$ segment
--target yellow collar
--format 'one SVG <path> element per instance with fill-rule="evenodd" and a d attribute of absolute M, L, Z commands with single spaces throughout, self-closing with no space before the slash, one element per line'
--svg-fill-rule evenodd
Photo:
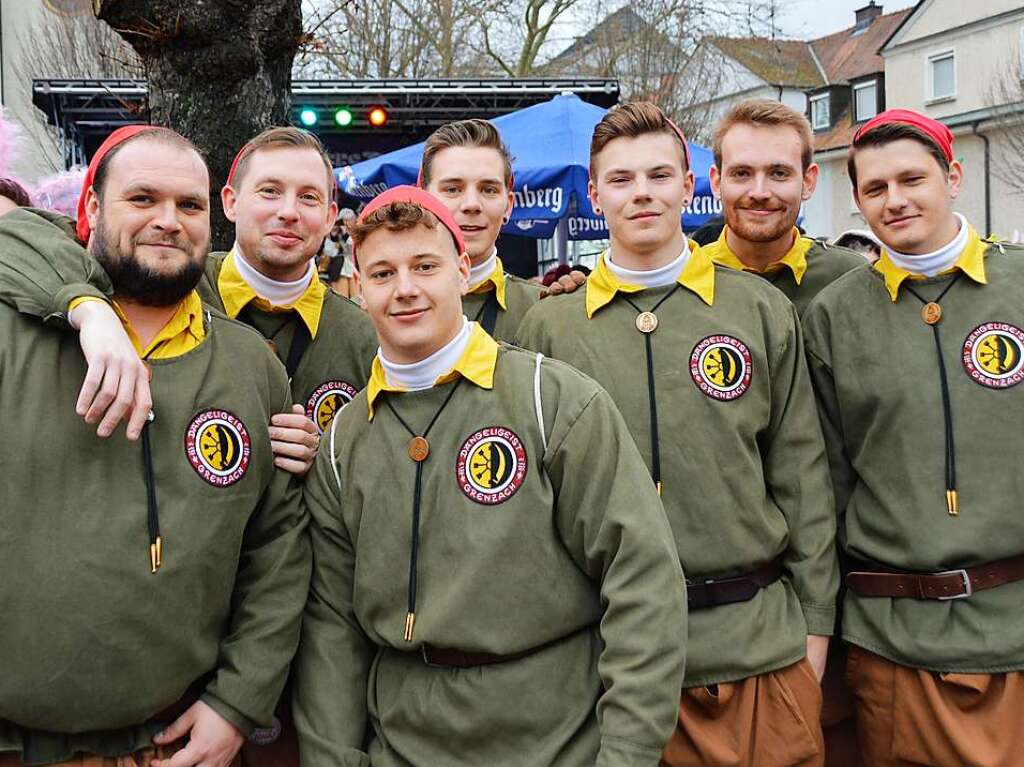
<path fill-rule="evenodd" d="M 978 284 L 987 284 L 984 262 L 984 254 L 988 247 L 973 228 L 969 226 L 969 235 L 967 245 L 951 268 L 940 273 L 941 275 L 949 274 L 958 269 L 962 271 Z M 922 275 L 916 275 L 896 265 L 891 259 L 887 250 L 883 248 L 881 255 L 873 266 L 883 277 L 892 302 L 897 302 L 900 287 L 906 279 L 922 279 Z"/>
<path fill-rule="evenodd" d="M 812 246 L 814 241 L 809 238 L 802 237 L 797 229 L 793 229 L 794 242 L 788 252 L 780 259 L 768 265 L 762 270 L 755 269 L 744 264 L 733 252 L 727 244 L 727 234 L 728 227 L 724 227 L 718 240 L 706 247 L 712 260 L 717 263 L 736 270 L 747 271 L 764 274 L 775 271 L 785 266 L 791 270 L 796 284 L 800 285 L 807 268 L 807 253 Z"/>
<path fill-rule="evenodd" d="M 586 281 L 586 310 L 588 319 L 593 317 L 594 313 L 613 300 L 617 292 L 630 293 L 644 290 L 642 286 L 621 283 L 606 266 L 607 250 L 598 259 L 597 266 Z M 693 241 L 689 241 L 690 254 L 677 279 L 679 284 L 695 293 L 709 306 L 713 305 L 714 295 L 714 264 L 702 248 Z"/>
<path fill-rule="evenodd" d="M 493 285 L 497 300 L 502 310 L 507 310 L 506 297 L 505 298 L 506 280 L 503 264 L 500 258 L 496 257 L 494 269 L 483 281 L 470 291 L 470 293 L 483 293 L 489 291 Z"/>
<path fill-rule="evenodd" d="M 450 372 L 438 378 L 434 385 L 439 385 L 453 380 L 460 375 L 483 389 L 493 389 L 493 378 L 497 360 L 498 344 L 479 324 L 474 324 L 465 350 Z M 371 374 L 367 387 L 368 420 L 373 420 L 375 403 L 382 392 L 402 392 L 407 390 L 389 384 L 379 357 L 375 357 L 372 364 Z"/>
<path fill-rule="evenodd" d="M 300 298 L 289 306 L 275 306 L 257 295 L 240 274 L 235 263 L 236 254 L 233 248 L 224 259 L 218 279 L 218 290 L 225 309 L 225 313 L 234 320 L 245 306 L 251 302 L 258 310 L 272 312 L 285 312 L 294 311 L 298 313 L 307 327 L 312 338 L 316 337 L 327 287 L 320 281 L 314 269 L 309 286 Z"/>
<path fill-rule="evenodd" d="M 201 300 L 197 292 L 193 290 L 180 302 L 175 312 L 170 319 L 144 349 L 138 336 L 120 307 L 114 301 L 113 306 L 125 329 L 136 351 L 142 359 L 167 359 L 180 356 L 199 346 L 205 338 L 205 328 L 203 322 L 203 310 Z"/>

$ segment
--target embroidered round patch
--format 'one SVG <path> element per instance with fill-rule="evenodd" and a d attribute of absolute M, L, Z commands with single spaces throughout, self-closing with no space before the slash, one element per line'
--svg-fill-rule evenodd
<path fill-rule="evenodd" d="M 456 463 L 456 476 L 460 488 L 465 495 L 477 503 L 488 505 L 499 504 L 509 499 L 522 486 L 527 470 L 527 458 L 524 446 L 516 433 L 504 427 L 489 427 L 477 431 L 466 439 L 459 451 Z"/>
<path fill-rule="evenodd" d="M 752 375 L 752 359 L 749 349 L 742 341 L 727 335 L 711 335 L 701 340 L 693 349 L 690 359 L 690 372 L 695 383 L 704 394 L 716 400 L 727 401 L 736 399 L 748 390 Z"/>
<path fill-rule="evenodd" d="M 339 380 L 329 380 L 317 387 L 310 396 L 306 405 L 306 416 L 315 423 L 320 434 L 324 433 L 329 427 L 338 411 L 356 396 L 357 390 L 349 383 Z"/>
<path fill-rule="evenodd" d="M 185 433 L 185 449 L 189 462 L 200 477 L 210 484 L 219 487 L 227 487 L 239 481 L 247 471 L 251 455 L 251 439 L 245 426 L 235 415 L 223 410 L 211 409 L 200 412 L 192 419 Z"/>
<path fill-rule="evenodd" d="M 963 365 L 968 375 L 978 384 L 995 389 L 1005 389 L 1016 385 L 1024 381 L 1024 331 L 1017 327 L 1006 323 L 991 322 L 980 325 L 969 334 L 963 345 Z"/>

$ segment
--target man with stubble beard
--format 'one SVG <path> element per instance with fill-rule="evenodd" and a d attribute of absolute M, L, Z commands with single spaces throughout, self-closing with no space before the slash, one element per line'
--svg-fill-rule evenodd
<path fill-rule="evenodd" d="M 820 169 L 813 161 L 813 138 L 810 125 L 804 116 L 786 105 L 766 99 L 749 99 L 738 104 L 717 124 L 713 144 L 715 163 L 710 172 L 712 188 L 722 202 L 726 225 L 717 241 L 708 245 L 705 250 L 717 264 L 760 275 L 784 292 L 801 315 L 809 302 L 821 289 L 846 272 L 865 263 L 864 259 L 852 251 L 801 235 L 796 225 L 802 204 L 813 195 Z"/>
<path fill-rule="evenodd" d="M 195 288 L 203 270 L 209 235 L 208 169 L 187 139 L 167 129 L 136 125 L 113 133 L 93 157 L 83 188 L 82 215 L 77 224 L 57 215 L 22 209 L 5 215 L 2 242 L 9 269 L 0 274 L 0 288 L 11 295 L 10 272 L 56 251 L 90 266 L 151 376 L 152 400 L 135 403 L 146 412 L 140 442 L 101 439 L 69 410 L 86 367 L 74 336 L 30 316 L 65 317 L 47 301 L 67 276 L 40 269 L 38 289 L 14 294 L 13 304 L 0 306 L 0 415 L 12 438 L 0 450 L 0 465 L 7 480 L 0 490 L 0 609 L 5 617 L 0 639 L 0 764 L 184 767 L 227 767 L 252 728 L 270 723 L 298 639 L 299 615 L 308 585 L 310 557 L 298 492 L 290 475 L 275 470 L 267 422 L 290 399 L 284 371 L 257 334 L 203 307 Z M 78 308 L 87 314 L 103 304 L 89 301 Z"/>

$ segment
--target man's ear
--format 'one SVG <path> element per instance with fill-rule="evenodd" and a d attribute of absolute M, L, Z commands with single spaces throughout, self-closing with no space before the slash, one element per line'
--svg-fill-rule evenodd
<path fill-rule="evenodd" d="M 964 176 L 961 164 L 955 160 L 951 162 L 947 178 L 951 199 L 956 199 L 959 195 L 961 187 L 964 181 Z"/>
<path fill-rule="evenodd" d="M 462 252 L 457 257 L 459 276 L 459 281 L 461 294 L 464 295 L 469 291 L 469 284 L 471 260 L 466 252 Z"/>
<path fill-rule="evenodd" d="M 235 223 L 237 218 L 236 206 L 238 197 L 235 189 L 229 185 L 225 185 L 221 190 L 221 198 L 223 211 L 225 216 L 230 222 Z"/>
<path fill-rule="evenodd" d="M 709 169 L 709 179 L 712 192 L 715 198 L 721 199 L 721 176 L 719 168 L 714 164 L 712 164 Z"/>
<path fill-rule="evenodd" d="M 100 200 L 94 187 L 90 185 L 85 193 L 86 197 L 85 210 L 90 229 L 94 230 L 97 226 L 101 207 Z"/>
<path fill-rule="evenodd" d="M 817 163 L 811 163 L 803 173 L 802 188 L 802 200 L 806 201 L 811 198 L 815 190 L 820 174 L 820 169 Z"/>

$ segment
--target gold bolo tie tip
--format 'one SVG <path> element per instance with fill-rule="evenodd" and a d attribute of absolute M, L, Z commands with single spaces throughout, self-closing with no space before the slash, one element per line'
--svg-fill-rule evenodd
<path fill-rule="evenodd" d="M 415 621 L 415 613 L 409 612 L 406 617 L 403 637 L 405 642 L 411 642 L 413 638 L 413 634 Z"/>
<path fill-rule="evenodd" d="M 960 511 L 957 491 L 954 489 L 947 489 L 946 494 L 947 506 L 948 514 L 952 516 L 958 516 Z"/>
<path fill-rule="evenodd" d="M 656 483 L 656 487 L 657 493 L 660 497 L 662 494 L 662 488 L 663 486 L 661 481 L 657 481 Z"/>
<path fill-rule="evenodd" d="M 151 573 L 156 573 L 159 568 L 162 564 L 162 536 L 157 536 L 156 540 L 150 544 Z"/>

